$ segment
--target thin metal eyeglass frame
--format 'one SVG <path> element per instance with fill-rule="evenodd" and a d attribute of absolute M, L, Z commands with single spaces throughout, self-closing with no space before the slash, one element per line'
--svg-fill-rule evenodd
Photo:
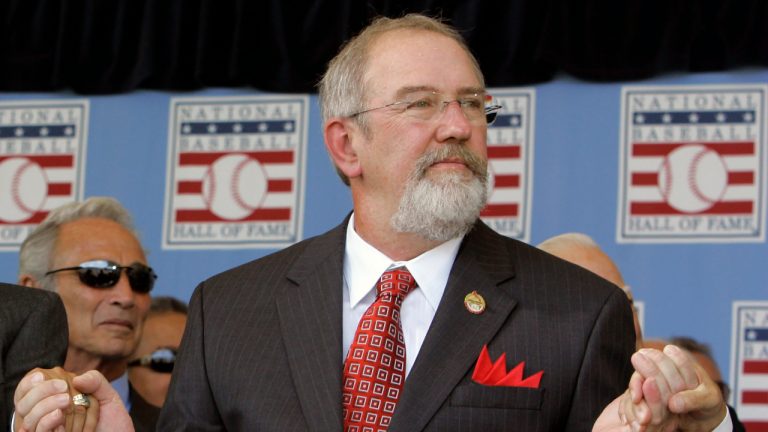
<path fill-rule="evenodd" d="M 381 106 L 367 109 L 348 115 L 347 118 L 354 118 L 358 116 L 369 112 L 404 104 L 409 104 L 415 102 L 412 100 L 403 100 L 394 102 Z M 486 118 L 486 124 L 491 125 L 495 120 L 499 110 L 503 109 L 502 105 L 493 104 L 495 105 L 489 105 L 484 107 L 484 110 Z M 461 104 L 460 99 L 451 99 L 453 100 L 441 101 L 443 107 L 441 112 L 450 104 L 453 102 L 459 103 L 461 109 Z M 464 113 L 463 108 L 461 113 Z"/>

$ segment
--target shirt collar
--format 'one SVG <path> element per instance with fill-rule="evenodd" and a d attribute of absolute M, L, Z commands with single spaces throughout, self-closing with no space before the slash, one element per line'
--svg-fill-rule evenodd
<path fill-rule="evenodd" d="M 126 406 L 126 410 L 130 411 L 129 388 L 128 372 L 126 371 L 124 374 L 112 381 L 110 383 Z"/>
<path fill-rule="evenodd" d="M 363 299 L 375 286 L 382 273 L 391 267 L 406 266 L 414 277 L 419 287 L 434 310 L 436 310 L 442 296 L 463 237 L 458 237 L 445 242 L 434 248 L 408 261 L 395 262 L 368 243 L 357 234 L 354 229 L 354 214 L 352 214 L 347 228 L 344 270 L 346 282 L 349 292 L 350 306 L 353 307 Z"/>

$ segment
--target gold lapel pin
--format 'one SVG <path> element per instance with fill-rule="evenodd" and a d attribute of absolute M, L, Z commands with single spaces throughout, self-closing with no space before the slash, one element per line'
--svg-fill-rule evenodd
<path fill-rule="evenodd" d="M 465 307 L 470 313 L 475 314 L 482 314 L 486 308 L 486 304 L 484 299 L 477 291 L 473 291 L 466 295 L 464 299 L 464 303 Z"/>

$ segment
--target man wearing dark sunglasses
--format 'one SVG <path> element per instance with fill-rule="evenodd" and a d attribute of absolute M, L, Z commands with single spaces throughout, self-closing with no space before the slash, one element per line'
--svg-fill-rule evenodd
<path fill-rule="evenodd" d="M 174 297 L 153 297 L 148 317 L 145 322 L 143 335 L 137 348 L 128 364 L 130 383 L 143 398 L 153 405 L 160 407 L 164 404 L 170 382 L 177 351 L 182 338 L 187 318 L 187 305 Z"/>
<path fill-rule="evenodd" d="M 138 345 L 150 303 L 149 293 L 157 276 L 147 264 L 145 252 L 132 225 L 131 216 L 121 204 L 112 198 L 94 197 L 84 201 L 67 204 L 51 211 L 44 221 L 32 231 L 21 246 L 20 257 L 19 284 L 57 292 L 65 305 L 69 330 L 69 344 L 64 369 L 78 375 L 94 369 L 102 373 L 111 383 L 126 404 L 137 431 L 154 430 L 158 409 L 145 401 L 129 385 L 127 371 L 128 359 Z M 38 415 L 31 410 L 20 412 L 17 407 L 16 422 L 28 415 Z"/>

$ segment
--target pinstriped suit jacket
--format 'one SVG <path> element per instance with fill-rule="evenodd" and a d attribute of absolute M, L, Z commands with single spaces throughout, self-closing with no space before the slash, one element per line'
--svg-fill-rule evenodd
<path fill-rule="evenodd" d="M 13 411 L 13 394 L 18 383 L 27 372 L 36 367 L 49 368 L 63 364 L 66 355 L 68 340 L 68 329 L 65 309 L 57 294 L 43 290 L 0 283 L 0 431 L 8 430 L 10 423 L 10 416 Z"/>
<path fill-rule="evenodd" d="M 616 287 L 593 274 L 518 241 L 501 236 L 479 221 L 461 245 L 442 299 L 415 364 L 408 376 L 389 431 L 588 431 L 603 408 L 625 389 L 632 370 L 629 358 L 635 347 L 631 308 L 624 294 Z M 341 431 L 342 333 L 342 272 L 346 222 L 329 232 L 213 277 L 197 286 L 190 303 L 190 314 L 168 397 L 159 422 L 158 431 Z M 493 359 L 506 352 L 508 368 L 525 361 L 525 376 L 544 370 L 539 389 L 482 386 L 470 380 L 477 356 L 486 343 Z M 483 314 L 473 315 L 463 308 L 463 297 L 474 289 L 483 296 L 488 306 Z"/>

